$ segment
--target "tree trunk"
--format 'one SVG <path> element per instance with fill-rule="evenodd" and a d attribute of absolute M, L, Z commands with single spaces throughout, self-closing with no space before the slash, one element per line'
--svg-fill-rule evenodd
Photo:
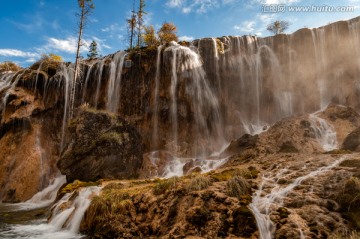
<path fill-rule="evenodd" d="M 83 29 L 83 25 L 85 16 L 85 2 L 82 6 L 81 14 L 80 18 L 79 31 L 77 44 L 77 48 L 75 64 L 74 68 L 74 74 L 71 91 L 70 97 L 70 118 L 72 118 L 73 117 L 75 101 L 76 88 L 78 72 L 79 59 L 81 43 Z"/>

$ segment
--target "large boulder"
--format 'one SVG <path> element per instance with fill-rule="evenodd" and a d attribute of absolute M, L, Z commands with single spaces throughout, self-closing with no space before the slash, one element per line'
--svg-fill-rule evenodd
<path fill-rule="evenodd" d="M 57 165 L 62 173 L 66 175 L 68 183 L 76 179 L 84 181 L 94 181 L 103 178 L 114 178 L 118 179 L 133 178 L 138 176 L 138 171 L 141 167 L 143 150 L 141 137 L 137 130 L 130 124 L 120 117 L 106 112 L 83 108 L 75 119 L 71 120 L 68 128 L 70 141 L 62 152 L 61 157 Z"/>
<path fill-rule="evenodd" d="M 360 127 L 358 128 L 357 128 L 348 135 L 345 139 L 343 143 L 342 148 L 348 150 L 355 151 L 359 152 L 360 150 Z"/>

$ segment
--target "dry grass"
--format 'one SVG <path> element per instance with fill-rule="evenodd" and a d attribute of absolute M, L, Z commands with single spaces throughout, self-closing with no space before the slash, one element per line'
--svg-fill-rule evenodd
<path fill-rule="evenodd" d="M 203 190 L 208 188 L 212 183 L 210 179 L 203 175 L 199 175 L 192 179 L 191 180 L 189 184 L 188 184 L 186 188 L 188 192 L 195 191 Z"/>
<path fill-rule="evenodd" d="M 250 193 L 250 190 L 251 188 L 249 184 L 244 177 L 239 176 L 235 176 L 227 182 L 226 187 L 227 195 L 233 197 L 242 198 L 240 197 Z"/>
<path fill-rule="evenodd" d="M 348 234 L 336 233 L 330 236 L 329 239 L 360 239 L 360 233 L 359 233 L 355 231 L 352 232 Z"/>
<path fill-rule="evenodd" d="M 177 177 L 173 177 L 171 178 L 162 180 L 156 183 L 154 187 L 153 186 L 153 191 L 154 195 L 159 195 L 163 194 L 167 191 L 173 189 L 175 189 L 177 184 L 179 180 L 179 178 Z"/>

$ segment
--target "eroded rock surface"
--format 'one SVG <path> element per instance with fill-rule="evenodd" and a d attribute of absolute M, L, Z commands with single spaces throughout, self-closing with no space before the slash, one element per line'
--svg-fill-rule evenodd
<path fill-rule="evenodd" d="M 100 111 L 84 108 L 77 117 L 70 121 L 69 130 L 69 143 L 65 148 L 57 165 L 62 173 L 67 176 L 67 181 L 71 182 L 76 179 L 84 181 L 95 181 L 102 178 L 112 178 L 116 179 L 133 178 L 138 177 L 138 171 L 142 163 L 142 154 L 143 154 L 141 137 L 135 128 L 123 119 L 116 115 Z"/>

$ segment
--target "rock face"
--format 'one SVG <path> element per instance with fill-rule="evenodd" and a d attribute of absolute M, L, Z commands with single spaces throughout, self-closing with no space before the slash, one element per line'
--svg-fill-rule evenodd
<path fill-rule="evenodd" d="M 36 193 L 48 186 L 50 179 L 55 177 L 58 172 L 56 165 L 59 153 L 59 141 L 60 135 L 58 123 L 59 111 L 54 105 L 59 102 L 59 94 L 48 95 L 44 95 L 44 85 L 48 85 L 51 89 L 51 83 L 48 79 L 48 73 L 42 72 L 38 75 L 36 71 L 26 70 L 21 73 L 6 73 L 14 79 L 5 76 L 0 83 L 0 98 L 2 98 L 0 108 L 0 201 L 7 202 L 18 202 L 28 200 Z"/>
<path fill-rule="evenodd" d="M 253 136 L 246 134 L 239 139 L 232 142 L 226 151 L 227 154 L 234 153 L 240 153 L 244 154 L 250 151 L 257 154 L 272 153 L 318 153 L 342 147 L 353 151 L 359 144 L 356 128 L 360 125 L 360 115 L 351 108 L 340 105 L 331 104 L 323 111 L 308 115 L 297 116 L 285 118 L 276 123 L 261 134 Z M 327 148 L 328 144 L 332 144 L 332 148 Z"/>
<path fill-rule="evenodd" d="M 68 129 L 70 133 L 68 137 L 70 138 L 69 143 L 65 148 L 57 165 L 62 173 L 67 176 L 67 181 L 71 182 L 76 179 L 84 181 L 95 181 L 102 178 L 112 178 L 116 179 L 135 178 L 142 163 L 142 140 L 137 130 L 127 122 L 118 116 L 101 111 L 82 108 L 85 109 L 80 111 L 77 117 L 71 121 Z"/>

